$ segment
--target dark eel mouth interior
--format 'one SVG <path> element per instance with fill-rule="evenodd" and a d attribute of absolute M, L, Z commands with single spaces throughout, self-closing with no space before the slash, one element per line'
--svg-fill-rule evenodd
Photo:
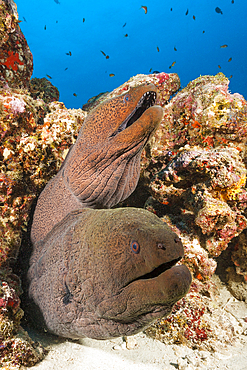
<path fill-rule="evenodd" d="M 180 261 L 182 257 L 179 257 L 173 260 L 162 264 L 150 272 L 143 275 L 131 281 L 129 284 L 135 282 L 133 281 L 142 280 L 146 280 L 155 278 L 175 265 L 176 265 L 176 263 Z"/>
<path fill-rule="evenodd" d="M 146 91 L 148 92 L 144 93 L 138 102 L 135 108 L 130 114 L 122 123 L 117 129 L 116 131 L 111 134 L 111 138 L 112 137 L 116 135 L 128 127 L 132 125 L 135 121 L 139 119 L 144 112 L 146 110 L 150 107 L 154 105 L 156 100 L 156 93 L 153 91 Z"/>

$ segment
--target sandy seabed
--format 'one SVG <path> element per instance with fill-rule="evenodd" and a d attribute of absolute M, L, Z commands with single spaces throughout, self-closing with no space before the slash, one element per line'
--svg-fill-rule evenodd
<path fill-rule="evenodd" d="M 48 333 L 28 332 L 33 340 L 42 342 L 40 343 L 49 351 L 44 360 L 29 369 L 40 370 L 94 370 L 98 369 L 103 370 L 172 370 L 176 369 L 183 370 L 212 370 L 216 369 L 225 370 L 247 370 L 247 330 L 244 330 L 242 335 L 240 335 L 235 345 L 221 346 L 220 350 L 212 352 L 204 350 L 193 350 L 183 345 L 167 345 L 157 340 L 147 337 L 143 332 L 131 337 L 100 341 L 87 338 L 75 341 L 57 337 Z M 244 321 L 247 316 L 247 304 L 238 300 L 232 296 L 222 283 L 220 291 L 220 298 L 223 304 L 231 299 L 233 310 L 232 315 L 240 321 Z"/>

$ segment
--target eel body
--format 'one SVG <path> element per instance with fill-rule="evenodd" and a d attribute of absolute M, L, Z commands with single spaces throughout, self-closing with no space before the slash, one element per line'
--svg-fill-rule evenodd
<path fill-rule="evenodd" d="M 33 243 L 41 239 L 60 221 L 71 211 L 84 208 L 109 208 L 127 198 L 134 190 L 138 182 L 140 170 L 140 156 L 144 146 L 160 122 L 163 116 L 163 109 L 155 104 L 157 89 L 153 84 L 145 84 L 130 89 L 128 92 L 99 104 L 86 118 L 79 133 L 76 143 L 72 146 L 65 160 L 58 173 L 47 185 L 39 197 L 35 210 L 31 233 L 31 239 Z"/>
<path fill-rule="evenodd" d="M 146 210 L 136 208 L 96 209 L 85 208 L 71 212 L 50 231 L 43 240 L 36 243 L 31 260 L 29 272 L 30 286 L 29 292 L 34 301 L 39 307 L 42 313 L 49 331 L 61 336 L 72 338 L 90 337 L 97 339 L 101 339 L 134 334 L 151 324 L 155 319 L 163 317 L 170 313 L 174 304 L 187 293 L 191 282 L 191 276 L 187 266 L 175 264 L 183 257 L 183 246 L 177 235 L 162 221 L 158 217 Z"/>

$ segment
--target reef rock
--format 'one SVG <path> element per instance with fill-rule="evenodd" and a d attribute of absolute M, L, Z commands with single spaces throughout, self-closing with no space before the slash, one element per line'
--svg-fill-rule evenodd
<path fill-rule="evenodd" d="M 19 26 L 18 16 L 16 4 L 12 1 L 6 1 L 0 0 L 0 77 L 0 82 L 3 87 L 6 83 L 10 87 L 28 88 L 30 79 L 33 69 L 33 58 L 24 36 Z"/>
<path fill-rule="evenodd" d="M 57 88 L 48 80 L 44 77 L 45 78 L 32 78 L 30 84 L 29 90 L 33 99 L 41 99 L 46 103 L 54 102 L 59 100 L 59 92 Z"/>

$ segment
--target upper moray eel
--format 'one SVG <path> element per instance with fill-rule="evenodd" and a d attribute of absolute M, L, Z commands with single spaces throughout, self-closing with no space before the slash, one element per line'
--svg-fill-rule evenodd
<path fill-rule="evenodd" d="M 96 339 L 103 339 L 125 335 L 132 335 L 143 329 L 157 319 L 169 314 L 175 302 L 184 296 L 188 291 L 191 281 L 191 276 L 187 267 L 183 265 L 174 266 L 183 256 L 183 247 L 179 238 L 167 225 L 151 212 L 142 209 L 134 208 L 102 209 L 98 210 L 86 208 L 71 212 L 50 231 L 43 240 L 36 243 L 29 270 L 30 287 L 29 292 L 34 301 L 41 309 L 47 326 L 50 331 L 58 335 L 75 339 L 87 336 Z"/>
<path fill-rule="evenodd" d="M 35 210 L 31 233 L 31 239 L 33 243 L 41 239 L 60 221 L 70 212 L 74 210 L 87 207 L 92 208 L 109 208 L 124 200 L 133 192 L 139 180 L 141 151 L 163 117 L 163 109 L 155 104 L 157 89 L 153 84 L 145 84 L 131 89 L 128 92 L 99 104 L 86 118 L 79 133 L 76 143 L 71 148 L 59 172 L 47 185 L 39 197 Z"/>

